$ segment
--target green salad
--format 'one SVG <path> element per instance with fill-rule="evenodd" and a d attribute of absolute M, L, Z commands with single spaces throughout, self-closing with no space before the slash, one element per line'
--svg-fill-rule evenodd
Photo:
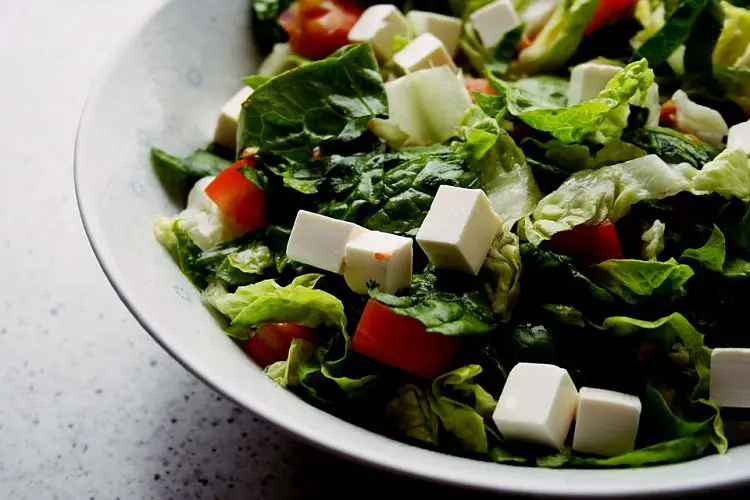
<path fill-rule="evenodd" d="M 545 467 L 636 467 L 678 462 L 725 451 L 736 441 L 724 430 L 750 406 L 750 332 L 745 307 L 750 295 L 750 9 L 747 0 L 409 0 L 386 5 L 360 0 L 255 0 L 251 5 L 254 37 L 266 59 L 221 110 L 211 144 L 182 157 L 154 148 L 151 162 L 167 190 L 187 205 L 181 213 L 155 221 L 155 236 L 202 295 L 224 330 L 272 380 L 314 405 L 354 424 L 428 449 L 506 464 Z"/>

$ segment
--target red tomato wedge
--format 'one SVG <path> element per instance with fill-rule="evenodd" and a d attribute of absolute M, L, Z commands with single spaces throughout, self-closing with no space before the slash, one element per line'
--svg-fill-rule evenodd
<path fill-rule="evenodd" d="M 588 264 L 594 264 L 613 259 L 622 259 L 624 255 L 615 226 L 611 221 L 607 220 L 598 225 L 579 225 L 570 230 L 556 234 L 543 246 L 557 253 L 569 256 Z"/>
<path fill-rule="evenodd" d="M 467 91 L 480 93 L 497 95 L 497 91 L 493 88 L 488 80 L 484 78 L 472 78 L 468 77 L 464 79 L 464 85 Z"/>
<path fill-rule="evenodd" d="M 313 342 L 315 339 L 315 330 L 295 323 L 267 323 L 258 328 L 253 336 L 245 342 L 244 347 L 245 352 L 260 366 L 265 367 L 278 361 L 286 360 L 291 343 L 294 339 L 299 338 Z"/>
<path fill-rule="evenodd" d="M 298 0 L 279 16 L 279 23 L 289 36 L 292 49 L 298 55 L 315 60 L 325 58 L 340 48 L 349 44 L 348 34 L 363 12 L 362 8 L 352 1 L 340 0 Z"/>
<path fill-rule="evenodd" d="M 588 35 L 600 28 L 614 23 L 626 17 L 637 2 L 637 0 L 601 0 L 592 19 L 585 31 L 584 36 Z"/>
<path fill-rule="evenodd" d="M 440 334 L 427 332 L 425 326 L 415 319 L 397 314 L 381 303 L 371 299 L 367 303 L 351 343 L 352 350 L 412 374 L 423 377 L 434 378 L 448 371 L 460 345 L 459 339 Z"/>
<path fill-rule="evenodd" d="M 675 103 L 670 99 L 664 103 L 661 107 L 659 122 L 661 126 L 677 129 L 677 109 Z"/>
<path fill-rule="evenodd" d="M 264 211 L 265 205 L 265 194 L 262 188 L 246 178 L 240 170 L 243 167 L 253 167 L 254 163 L 251 159 L 245 159 L 232 164 L 219 174 L 205 189 L 207 196 L 217 204 L 224 215 L 233 220 L 245 230 L 250 231 L 262 227 L 265 223 Z"/>

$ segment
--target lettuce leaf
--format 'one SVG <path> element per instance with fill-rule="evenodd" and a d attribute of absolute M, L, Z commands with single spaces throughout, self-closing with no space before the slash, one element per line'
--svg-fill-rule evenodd
<path fill-rule="evenodd" d="M 152 148 L 150 154 L 153 167 L 162 181 L 167 182 L 176 182 L 194 181 L 209 176 L 214 176 L 218 174 L 231 164 L 230 162 L 212 153 L 205 150 L 199 149 L 183 158 L 177 157 L 157 148 Z"/>
<path fill-rule="evenodd" d="M 663 250 L 665 245 L 664 239 L 666 225 L 657 219 L 654 222 L 650 228 L 643 232 L 641 239 L 643 243 L 642 254 L 642 259 L 649 261 L 656 261 Z"/>
<path fill-rule="evenodd" d="M 727 149 L 718 155 L 715 159 L 708 163 L 694 176 L 692 189 L 698 192 L 717 193 L 727 198 L 736 197 L 744 201 L 750 201 L 750 160 L 744 151 L 736 149 Z"/>
<path fill-rule="evenodd" d="M 656 295 L 671 299 L 680 297 L 685 294 L 684 284 L 693 276 L 694 272 L 689 266 L 677 263 L 674 259 L 664 262 L 621 259 L 612 259 L 593 266 L 593 274 L 598 282 L 630 304 L 635 304 L 648 300 L 651 296 Z"/>
<path fill-rule="evenodd" d="M 291 343 L 287 359 L 283 361 L 279 361 L 268 366 L 264 370 L 267 376 L 282 387 L 286 388 L 300 385 L 301 381 L 300 376 L 300 365 L 310 360 L 315 352 L 315 345 L 303 339 L 294 339 Z"/>
<path fill-rule="evenodd" d="M 687 41 L 692 33 L 693 27 L 705 9 L 709 4 L 709 0 L 685 0 L 680 3 L 676 10 L 669 15 L 665 22 L 657 32 L 636 49 L 636 57 L 647 59 L 650 66 L 655 68 L 664 62 Z"/>
<path fill-rule="evenodd" d="M 566 144 L 556 140 L 542 142 L 533 138 L 525 138 L 521 145 L 525 152 L 539 161 L 561 167 L 567 172 L 571 173 L 588 169 L 594 169 L 619 163 L 642 157 L 647 155 L 646 151 L 635 145 L 615 139 L 610 141 L 603 147 L 594 152 L 591 146 L 580 144 Z"/>
<path fill-rule="evenodd" d="M 438 445 L 439 422 L 437 414 L 432 411 L 428 397 L 420 388 L 412 384 L 406 384 L 398 387 L 396 395 L 386 406 L 385 415 L 390 425 L 405 436 L 434 446 Z"/>
<path fill-rule="evenodd" d="M 276 154 L 290 161 L 306 162 L 313 158 L 315 147 L 323 147 L 331 143 L 352 141 L 367 131 L 370 118 L 386 116 L 388 109 L 386 94 L 374 54 L 368 45 L 362 44 L 343 49 L 328 58 L 286 72 L 270 80 L 255 91 L 250 99 L 244 103 L 238 131 L 238 151 L 248 147 L 258 147 L 262 153 Z"/>
<path fill-rule="evenodd" d="M 726 2 L 721 2 L 725 14 L 723 27 L 712 56 L 714 74 L 723 85 L 728 97 L 741 106 L 746 113 L 750 112 L 750 47 L 750 12 L 747 5 L 742 6 L 738 4 L 734 6 Z"/>
<path fill-rule="evenodd" d="M 593 18 L 599 3 L 599 0 L 560 0 L 552 16 L 530 45 L 519 53 L 516 71 L 523 74 L 534 74 L 554 71 L 562 68 L 573 55 L 581 42 L 584 33 Z"/>
<path fill-rule="evenodd" d="M 494 313 L 500 316 L 502 321 L 507 322 L 511 319 L 512 310 L 520 295 L 521 289 L 521 283 L 522 263 L 519 238 L 511 232 L 503 230 L 492 244 L 482 271 L 482 276 L 486 292 L 491 300 L 491 306 Z"/>
<path fill-rule="evenodd" d="M 589 136 L 602 143 L 620 136 L 626 127 L 630 109 L 629 102 L 635 98 L 637 104 L 644 105 L 646 101 L 648 90 L 654 82 L 654 76 L 645 59 L 630 64 L 616 74 L 597 98 L 569 107 L 558 106 L 539 98 L 538 94 L 529 92 L 527 88 L 516 83 L 506 83 L 495 80 L 496 86 L 504 87 L 509 113 L 519 118 L 533 128 L 550 134 L 563 143 L 579 143 Z"/>
<path fill-rule="evenodd" d="M 409 295 L 399 296 L 383 293 L 376 289 L 370 290 L 370 296 L 388 306 L 398 314 L 416 319 L 426 326 L 427 331 L 451 336 L 456 335 L 464 335 L 483 334 L 491 331 L 495 325 L 490 307 L 485 296 L 471 280 L 455 277 L 449 273 L 440 275 L 428 272 L 424 274 L 418 274 L 413 277 Z"/>
<path fill-rule="evenodd" d="M 488 453 L 487 433 L 485 429 L 484 417 L 492 414 L 496 405 L 495 399 L 473 380 L 483 371 L 479 365 L 467 365 L 439 377 L 433 383 L 429 399 L 431 408 L 439 418 L 445 430 L 455 435 L 460 441 L 466 450 L 479 453 Z"/>
<path fill-rule="evenodd" d="M 653 154 L 645 157 L 592 171 L 582 171 L 573 175 L 561 185 L 559 189 L 543 198 L 537 205 L 530 216 L 526 217 L 523 222 L 523 233 L 528 242 L 537 245 L 559 232 L 568 230 L 580 224 L 598 224 L 607 219 L 616 221 L 627 213 L 632 205 L 641 201 L 663 199 L 690 188 L 690 177 L 693 173 L 678 166 L 672 167 Z"/>
<path fill-rule="evenodd" d="M 659 127 L 647 127 L 643 128 L 635 128 L 626 130 L 623 135 L 623 140 L 627 141 L 651 154 L 655 154 L 668 163 L 687 163 L 693 167 L 700 168 L 705 164 L 714 159 L 718 151 L 702 142 L 694 140 L 679 132 L 672 129 Z"/>
<path fill-rule="evenodd" d="M 699 263 L 708 269 L 717 272 L 723 272 L 726 258 L 726 243 L 724 235 L 717 225 L 714 229 L 708 241 L 702 247 L 695 249 L 688 249 L 683 252 L 680 258 L 695 261 Z"/>

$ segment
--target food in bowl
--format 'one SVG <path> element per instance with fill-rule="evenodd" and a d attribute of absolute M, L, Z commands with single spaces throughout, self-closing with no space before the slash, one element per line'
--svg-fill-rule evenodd
<path fill-rule="evenodd" d="M 315 405 L 362 426 L 427 448 L 508 464 L 547 467 L 633 467 L 677 462 L 727 450 L 723 409 L 749 408 L 750 342 L 745 334 L 742 302 L 749 292 L 750 126 L 745 75 L 748 10 L 727 4 L 707 7 L 612 0 L 563 2 L 411 2 L 407 5 L 303 0 L 254 2 L 255 33 L 270 46 L 268 58 L 220 112 L 213 143 L 183 158 L 154 148 L 151 159 L 170 193 L 183 189 L 187 208 L 173 217 L 159 217 L 154 226 L 156 237 L 202 294 L 226 331 L 274 381 Z M 698 9 L 687 24 L 683 14 Z"/>

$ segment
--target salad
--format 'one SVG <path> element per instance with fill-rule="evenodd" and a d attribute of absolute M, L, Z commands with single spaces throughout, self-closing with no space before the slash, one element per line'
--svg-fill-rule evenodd
<path fill-rule="evenodd" d="M 746 0 L 413 0 L 381 5 L 359 0 L 257 0 L 251 4 L 254 36 L 268 57 L 221 110 L 212 144 L 183 157 L 154 148 L 151 159 L 167 190 L 188 201 L 182 213 L 155 221 L 155 236 L 198 289 L 226 332 L 273 381 L 314 405 L 355 424 L 428 449 L 507 464 L 546 467 L 634 467 L 677 462 L 725 451 L 739 442 L 729 432 L 750 405 L 750 336 L 745 306 L 750 294 L 750 15 Z"/>

